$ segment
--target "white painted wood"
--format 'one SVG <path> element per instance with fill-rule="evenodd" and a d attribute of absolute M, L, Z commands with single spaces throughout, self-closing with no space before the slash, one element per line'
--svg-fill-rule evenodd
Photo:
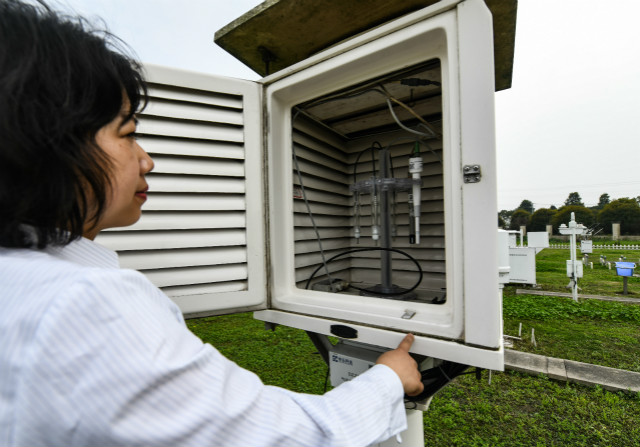
<path fill-rule="evenodd" d="M 244 264 L 247 260 L 247 255 L 245 247 L 232 247 L 228 248 L 208 248 L 188 249 L 156 250 L 151 253 L 145 252 L 125 252 L 120 255 L 120 265 L 124 268 L 133 268 L 142 270 L 161 269 L 184 267 L 204 266 L 210 268 L 212 272 L 219 266 L 224 266 L 228 264 Z"/>
<path fill-rule="evenodd" d="M 447 341 L 417 334 L 410 352 L 431 357 L 493 370 L 504 371 L 503 359 L 504 351 L 502 346 L 494 351 L 471 346 L 459 345 L 453 345 Z M 262 320 L 310 331 L 321 334 L 331 335 L 331 325 L 336 323 L 330 319 L 320 317 L 301 315 L 275 310 L 267 310 L 254 313 L 255 317 Z M 358 337 L 355 341 L 376 346 L 380 346 L 392 349 L 397 347 L 405 335 L 403 331 L 390 331 L 383 328 L 354 324 L 347 325 L 357 330 Z M 401 327 L 404 323 L 399 315 L 394 317 L 396 327 Z"/>
<path fill-rule="evenodd" d="M 242 110 L 219 108 L 193 103 L 183 103 L 158 98 L 150 102 L 148 106 L 143 112 L 144 115 L 165 118 L 173 118 L 181 120 L 190 120 L 203 121 L 220 124 L 225 124 L 242 125 L 243 121 Z"/>
<path fill-rule="evenodd" d="M 106 232 L 101 235 L 101 243 L 108 244 L 113 250 L 151 250 L 196 247 L 242 246 L 246 244 L 246 235 L 242 228 L 235 228 L 223 230 L 214 229 L 185 231 L 164 231 L 140 232 Z"/>
<path fill-rule="evenodd" d="M 268 116 L 269 203 L 270 217 L 270 240 L 272 264 L 271 303 L 279 315 L 301 314 L 298 327 L 304 327 L 308 318 L 333 319 L 405 332 L 413 331 L 430 340 L 433 335 L 449 349 L 448 357 L 468 364 L 481 365 L 485 355 L 492 358 L 495 369 L 502 369 L 501 337 L 495 329 L 501 326 L 500 296 L 497 287 L 497 266 L 494 262 L 495 214 L 491 197 L 495 196 L 495 151 L 493 137 L 493 87 L 485 83 L 486 73 L 493 73 L 492 58 L 485 48 L 491 45 L 491 23 L 486 20 L 488 10 L 480 0 L 445 2 L 375 30 L 265 79 Z M 377 140 L 392 145 L 393 168 L 406 173 L 412 142 L 395 140 L 399 132 L 364 137 L 361 141 L 348 141 L 339 134 L 392 123 L 382 110 L 345 121 L 340 114 L 350 111 L 343 103 L 308 111 L 309 115 L 335 113 L 338 132 L 323 130 L 306 119 L 293 123 L 296 130 L 292 132 L 291 109 L 298 105 L 337 92 L 427 60 L 440 61 L 441 98 L 427 101 L 416 107 L 422 114 L 435 116 L 434 126 L 442 135 L 442 141 L 432 141 L 430 150 L 421 147 L 423 159 L 421 215 L 421 244 L 419 248 L 408 248 L 424 269 L 423 287 L 436 291 L 446 287 L 447 301 L 442 305 L 303 290 L 298 286 L 321 262 L 304 203 L 290 198 L 299 182 L 290 154 L 294 144 L 313 213 L 321 234 L 326 258 L 358 246 L 352 234 L 345 240 L 343 231 L 353 226 L 353 198 L 348 186 L 353 182 L 353 165 L 360 152 Z M 329 265 L 342 279 L 375 282 L 379 261 L 373 252 L 364 252 Z M 463 184 L 462 167 L 479 155 L 477 163 L 487 164 L 488 181 L 473 185 Z M 415 281 L 415 265 L 405 258 L 393 255 L 394 273 L 404 287 Z M 397 206 L 404 207 L 396 217 L 398 238 L 407 238 L 408 222 L 407 193 L 397 193 Z M 361 195 L 363 234 L 370 233 L 370 198 Z M 369 157 L 363 154 L 356 170 L 359 180 L 373 175 Z M 411 320 L 400 320 L 408 305 L 417 311 Z M 480 53 L 472 58 L 461 53 L 474 51 L 476 45 Z M 480 66 L 480 80 L 475 80 L 473 66 Z M 268 321 L 290 321 L 285 318 L 268 317 Z M 404 111 L 398 111 L 401 118 L 409 118 Z M 470 344 L 482 347 L 472 352 Z M 407 247 L 406 240 L 397 246 Z M 491 232 L 486 230 L 491 219 Z"/>
<path fill-rule="evenodd" d="M 143 272 L 151 281 L 159 287 L 163 287 L 181 285 L 183 286 L 195 284 L 208 284 L 220 282 L 243 280 L 248 279 L 248 270 L 246 265 L 228 265 L 215 268 L 209 266 L 185 268 L 178 268 L 156 269 Z M 238 294 L 234 300 L 249 306 L 250 300 L 244 300 L 241 294 Z M 203 303 L 203 307 L 208 304 L 208 310 L 213 311 L 226 309 L 217 309 L 217 303 Z M 204 311 L 204 308 L 199 311 Z"/>
<path fill-rule="evenodd" d="M 147 92 L 151 98 L 168 99 L 176 101 L 203 104 L 227 108 L 242 109 L 242 100 L 239 96 L 220 94 L 209 91 L 191 89 L 187 90 L 181 89 L 163 84 L 151 84 Z"/>
<path fill-rule="evenodd" d="M 243 142 L 243 131 L 241 127 L 224 125 L 215 125 L 210 123 L 189 121 L 187 122 L 178 122 L 168 119 L 160 119 L 156 117 L 141 114 L 138 129 L 139 133 L 165 136 L 166 137 L 174 137 L 200 139 L 241 143 Z"/>
<path fill-rule="evenodd" d="M 145 206 L 145 210 L 187 210 L 191 211 L 198 210 L 219 210 L 223 211 L 230 210 L 245 210 L 246 206 L 245 198 L 241 195 L 203 194 L 193 195 L 173 193 L 163 194 L 154 195 Z"/>
<path fill-rule="evenodd" d="M 186 140 L 182 139 L 163 138 L 150 135 L 143 135 L 138 138 L 139 143 L 150 155 L 159 154 L 163 154 L 183 156 L 208 157 L 227 159 L 244 159 L 244 148 L 242 144 L 217 141 L 214 146 L 210 143 L 196 140 Z"/>
<path fill-rule="evenodd" d="M 191 297 L 196 297 L 196 299 L 204 295 L 216 294 L 234 292 L 241 292 L 247 290 L 247 281 L 230 281 L 228 282 L 224 282 L 209 284 L 199 284 L 180 286 L 172 286 L 164 288 L 164 292 L 170 297 L 177 301 L 179 298 L 187 299 Z M 205 309 L 201 311 L 207 311 Z"/>
<path fill-rule="evenodd" d="M 463 218 L 465 309 L 465 339 L 468 343 L 497 348 L 502 341 L 502 319 L 497 317 L 502 313 L 502 302 L 498 285 L 498 263 L 496 222 L 497 206 L 497 189 L 495 152 L 494 69 L 489 61 L 493 61 L 492 16 L 482 0 L 473 0 L 461 3 L 458 8 L 459 32 L 460 93 L 461 147 L 461 166 L 477 164 L 482 167 L 482 180 L 478 183 L 462 184 L 462 210 Z M 452 175 L 461 175 L 461 169 L 453 169 Z"/>
<path fill-rule="evenodd" d="M 182 158 L 159 155 L 154 158 L 155 167 L 153 173 L 186 174 L 191 176 L 204 175 L 209 176 L 244 177 L 244 164 L 242 160 L 229 160 L 208 158 Z"/>
<path fill-rule="evenodd" d="M 247 224 L 244 211 L 226 211 L 222 212 L 210 211 L 162 211 L 150 212 L 148 211 L 143 214 L 143 218 L 135 224 L 129 227 L 112 229 L 100 235 L 101 239 L 105 235 L 120 231 L 151 230 L 200 229 L 227 228 L 238 228 L 243 227 Z"/>
<path fill-rule="evenodd" d="M 241 194 L 245 193 L 245 178 L 232 178 L 226 177 L 218 178 L 207 176 L 196 176 L 160 175 L 155 175 L 148 180 L 150 191 L 155 192 L 171 192 L 180 193 L 184 192 L 197 193 L 232 193 Z"/>
<path fill-rule="evenodd" d="M 260 86 L 255 83 L 148 65 L 146 69 L 150 86 L 150 104 L 139 117 L 139 143 L 150 153 L 155 163 L 155 170 L 148 175 L 149 191 L 142 217 L 135 225 L 102 233 L 98 238 L 99 242 L 119 252 L 121 267 L 139 269 L 154 283 L 174 299 L 185 313 L 214 314 L 266 307 L 263 202 L 262 136 Z"/>

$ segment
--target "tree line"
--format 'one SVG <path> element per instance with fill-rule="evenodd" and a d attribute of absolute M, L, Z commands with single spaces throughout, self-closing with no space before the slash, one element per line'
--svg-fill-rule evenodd
<path fill-rule="evenodd" d="M 501 210 L 498 214 L 498 224 L 499 228 L 514 230 L 519 230 L 521 226 L 525 226 L 528 231 L 546 231 L 546 225 L 552 225 L 554 233 L 558 234 L 558 227 L 562 224 L 568 224 L 572 212 L 575 213 L 575 221 L 589 227 L 599 226 L 604 234 L 611 234 L 612 223 L 620 223 L 621 234 L 630 235 L 640 235 L 640 196 L 633 198 L 624 197 L 612 201 L 608 193 L 604 193 L 600 196 L 598 204 L 592 207 L 585 206 L 578 192 L 571 192 L 561 207 L 540 208 L 536 210 L 533 203 L 525 198 L 515 210 Z"/>

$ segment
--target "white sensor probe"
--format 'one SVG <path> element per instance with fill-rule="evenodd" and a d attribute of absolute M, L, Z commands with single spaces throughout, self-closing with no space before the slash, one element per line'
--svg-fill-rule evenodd
<path fill-rule="evenodd" d="M 412 189 L 414 211 L 415 227 L 415 244 L 420 244 L 420 222 L 421 200 L 421 174 L 423 170 L 423 161 L 419 151 L 419 144 L 417 141 L 414 146 L 414 150 L 412 156 L 409 160 L 409 172 L 414 180 L 420 180 L 420 183 L 414 182 Z"/>

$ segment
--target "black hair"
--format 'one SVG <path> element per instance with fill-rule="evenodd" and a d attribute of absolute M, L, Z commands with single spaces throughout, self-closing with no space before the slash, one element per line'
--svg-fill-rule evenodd
<path fill-rule="evenodd" d="M 103 213 L 110 185 L 111 162 L 108 156 L 94 141 L 97 131 L 117 117 L 127 96 L 130 103 L 127 120 L 147 104 L 147 92 L 140 64 L 126 54 L 123 43 L 106 31 L 94 30 L 85 19 L 68 17 L 54 11 L 41 1 L 39 5 L 28 5 L 16 0 L 0 0 L 0 247 L 45 247 L 51 244 L 66 244 L 82 236 L 86 224 L 95 224 Z"/>

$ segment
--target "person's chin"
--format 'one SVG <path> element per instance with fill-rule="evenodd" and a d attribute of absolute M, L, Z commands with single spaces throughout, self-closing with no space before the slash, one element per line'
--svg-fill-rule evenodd
<path fill-rule="evenodd" d="M 139 221 L 140 218 L 142 213 L 140 207 L 138 207 L 134 210 L 133 210 L 125 216 L 119 221 L 117 226 L 120 227 L 126 227 L 134 224 Z"/>

